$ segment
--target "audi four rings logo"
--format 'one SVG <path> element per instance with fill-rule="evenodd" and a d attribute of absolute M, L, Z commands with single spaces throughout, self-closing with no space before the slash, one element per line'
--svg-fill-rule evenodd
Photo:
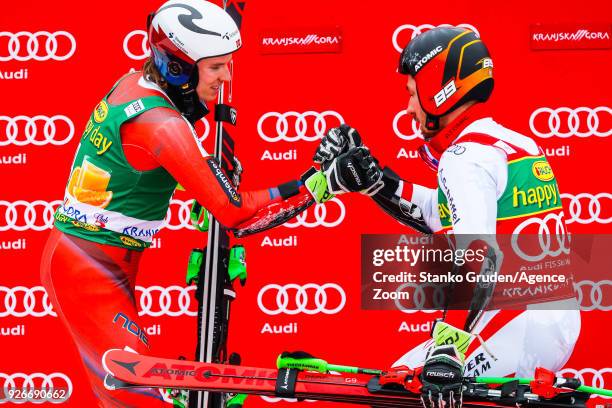
<path fill-rule="evenodd" d="M 410 40 L 407 41 L 406 44 L 415 37 L 423 32 L 436 27 L 450 27 L 450 24 L 441 24 L 436 26 L 429 24 L 424 24 L 416 26 L 409 24 L 405 24 L 400 26 L 395 30 L 393 34 L 392 39 L 393 46 L 396 51 L 401 53 L 404 47 L 399 45 L 398 40 L 399 35 L 404 31 L 408 30 L 410 33 Z M 477 36 L 480 36 L 478 30 L 473 26 L 469 24 L 459 24 L 456 26 L 469 29 L 476 33 Z"/>
<path fill-rule="evenodd" d="M 22 286 L 17 286 L 11 288 L 0 286 L 0 301 L 0 312 L 0 318 L 9 316 L 18 317 L 32 316 L 35 317 L 43 317 L 48 315 L 56 317 L 58 315 L 54 312 L 46 290 L 41 286 L 37 286 L 30 288 Z"/>
<path fill-rule="evenodd" d="M 580 305 L 580 309 L 584 311 L 600 310 L 604 311 L 608 311 L 612 310 L 612 298 L 607 302 L 604 301 L 605 293 L 612 294 L 612 280 L 602 280 L 597 282 L 589 280 L 582 280 L 573 284 L 577 295 L 577 300 Z M 589 304 L 584 300 L 587 298 L 589 299 Z M 607 287 L 607 291 L 603 288 Z"/>
<path fill-rule="evenodd" d="M 184 201 L 177 199 L 171 199 L 170 204 L 165 222 L 167 224 L 164 226 L 171 230 L 178 230 L 184 228 L 191 229 L 195 229 L 191 223 L 190 218 L 191 207 L 192 201 Z"/>
<path fill-rule="evenodd" d="M 51 60 L 62 61 L 69 59 L 76 50 L 76 41 L 74 37 L 71 33 L 64 31 L 51 32 L 41 31 L 33 33 L 24 31 L 15 33 L 0 31 L 0 39 L 7 37 L 8 41 L 0 40 L 2 44 L 6 43 L 7 47 L 5 51 L 0 48 L 0 62 L 5 62 L 13 60 L 20 61 L 26 61 L 30 60 L 43 61 Z"/>
<path fill-rule="evenodd" d="M 0 200 L 0 232 L 9 230 L 22 231 L 28 230 L 41 231 L 49 229 L 52 227 L 55 210 L 62 204 L 62 200 L 57 200 L 50 203 L 42 200 L 36 200 L 32 202 L 21 200 L 11 202 Z"/>
<path fill-rule="evenodd" d="M 344 219 L 346 214 L 346 210 L 344 204 L 338 199 L 335 197 L 324 203 L 316 204 L 313 211 L 314 215 L 314 221 L 310 221 L 309 218 L 310 210 L 306 210 L 295 217 L 295 221 L 287 222 L 282 225 L 289 228 L 303 227 L 312 228 L 321 226 L 330 228 L 338 226 Z M 338 206 L 339 210 L 337 217 L 333 220 L 328 220 L 328 210 L 327 205 L 331 204 L 332 202 Z"/>
<path fill-rule="evenodd" d="M 568 224 L 575 222 L 581 224 L 588 224 L 592 223 L 607 224 L 612 222 L 612 216 L 606 217 L 602 216 L 602 203 L 607 203 L 608 210 L 609 210 L 612 198 L 612 193 L 603 192 L 598 194 L 582 193 L 575 195 L 564 193 L 561 194 L 561 198 L 570 200 L 569 204 L 567 207 L 569 214 Z"/>
<path fill-rule="evenodd" d="M 329 110 L 323 112 L 307 111 L 302 113 L 293 111 L 283 113 L 275 112 L 268 112 L 261 116 L 258 122 L 257 127 L 258 133 L 262 139 L 268 142 L 276 142 L 280 141 L 293 142 L 301 140 L 306 141 L 314 141 L 323 137 L 327 129 L 338 126 L 344 122 L 343 118 L 339 113 Z M 265 132 L 271 130 L 272 126 L 274 126 L 274 135 L 269 135 Z M 327 119 L 333 118 L 337 119 L 330 123 L 327 123 Z M 312 129 L 308 123 L 312 121 Z M 292 121 L 292 126 L 289 125 Z"/>
<path fill-rule="evenodd" d="M 546 215 L 543 219 L 535 217 L 530 218 L 524 221 L 516 227 L 512 235 L 511 244 L 513 249 L 522 259 L 532 262 L 537 262 L 543 259 L 547 256 L 556 257 L 562 253 L 566 254 L 570 254 L 569 243 L 569 239 L 563 218 L 563 211 L 559 215 L 552 213 Z M 521 234 L 522 231 L 532 225 L 538 228 L 537 234 L 539 245 L 539 251 L 537 254 L 531 253 L 532 247 L 526 253 L 518 242 L 523 237 L 532 237 L 532 235 Z"/>
<path fill-rule="evenodd" d="M 0 372 L 0 382 L 2 385 L 0 388 L 0 404 L 7 402 L 19 404 L 27 402 L 38 404 L 47 402 L 54 403 L 58 403 L 65 402 L 71 396 L 73 389 L 73 385 L 69 377 L 62 373 L 56 372 L 48 374 L 40 373 L 34 373 L 30 374 L 18 373 L 8 374 Z M 16 396 L 17 390 L 21 395 Z"/>
<path fill-rule="evenodd" d="M 397 113 L 394 118 L 393 123 L 393 129 L 396 136 L 403 140 L 407 140 L 408 141 L 418 139 L 418 138 L 423 139 L 423 137 L 419 128 L 418 122 L 414 120 L 414 118 L 411 119 L 411 124 L 412 134 L 408 135 L 401 132 L 398 125 L 400 119 L 408 114 L 405 109 Z"/>
<path fill-rule="evenodd" d="M 568 374 L 580 380 L 583 385 L 599 388 L 604 388 L 608 389 L 612 384 L 612 368 L 603 368 L 598 370 L 593 368 L 585 368 L 578 370 L 571 368 L 565 368 L 556 373 L 560 376 L 564 376 Z M 612 397 L 602 396 L 598 396 L 596 397 L 608 399 Z"/>
<path fill-rule="evenodd" d="M 173 285 L 168 287 L 154 286 L 146 287 L 136 286 L 137 292 L 140 292 L 140 307 L 139 316 L 148 315 L 148 316 L 157 317 L 165 315 L 173 317 L 184 315 L 193 317 L 197 316 L 197 305 L 192 301 L 193 295 L 189 292 L 195 292 L 196 286 L 184 287 Z"/>
<path fill-rule="evenodd" d="M 402 304 L 401 300 L 398 296 L 394 301 L 397 309 L 408 314 L 419 312 L 428 313 L 434 313 L 444 308 L 445 300 L 444 291 L 447 285 L 427 283 L 418 284 L 412 283 L 405 283 L 396 288 L 396 293 L 409 293 L 408 299 L 412 301 L 413 305 L 407 306 Z M 437 309 L 425 309 L 425 304 L 428 300 L 432 300 Z M 427 289 L 430 288 L 432 293 L 428 295 Z"/>
<path fill-rule="evenodd" d="M 151 55 L 151 51 L 149 48 L 149 43 L 148 39 L 147 32 L 142 30 L 135 30 L 126 35 L 123 41 L 123 50 L 128 57 L 134 60 L 142 60 L 147 58 Z"/>
<path fill-rule="evenodd" d="M 344 308 L 346 301 L 346 294 L 342 287 L 334 283 L 328 283 L 321 285 L 313 283 L 308 283 L 303 285 L 293 284 L 287 284 L 283 286 L 276 284 L 269 284 L 263 287 L 258 293 L 257 302 L 261 311 L 268 315 L 277 315 L 283 313 L 289 315 L 296 315 L 300 313 L 311 315 L 320 313 L 327 314 L 336 314 Z M 267 293 L 272 294 L 267 296 L 265 301 L 263 300 Z M 329 300 L 332 295 L 334 300 Z"/>
<path fill-rule="evenodd" d="M 555 136 L 563 138 L 568 138 L 572 136 L 583 137 L 595 136 L 602 137 L 607 137 L 612 135 L 612 108 L 605 106 L 594 107 L 596 108 L 581 107 L 573 109 L 566 107 L 553 108 L 543 107 L 539 108 L 533 112 L 529 120 L 530 129 L 533 134 L 542 138 L 549 138 Z"/>
<path fill-rule="evenodd" d="M 146 31 L 140 30 L 135 30 L 126 35 L 123 42 L 123 49 L 125 53 L 130 59 L 137 60 L 142 60 L 148 58 L 150 55 L 150 49 L 148 45 L 148 36 Z"/>
<path fill-rule="evenodd" d="M 38 115 L 31 117 L 21 115 L 13 117 L 0 115 L 0 135 L 5 135 L 0 137 L 0 146 L 4 146 L 12 144 L 19 146 L 23 146 L 29 144 L 40 146 L 50 144 L 58 146 L 67 144 L 73 138 L 75 130 L 73 122 L 67 117 L 63 115 L 48 116 Z"/>
<path fill-rule="evenodd" d="M 175 285 L 169 287 L 155 286 L 145 287 L 136 285 L 136 291 L 139 296 L 139 316 L 150 316 L 154 317 L 165 316 L 175 317 L 184 315 L 193 317 L 197 315 L 197 305 L 192 300 L 195 287 L 183 287 Z M 29 287 L 17 286 L 12 288 L 0 286 L 0 318 L 9 316 L 22 318 L 26 316 L 39 317 L 50 316 L 57 317 L 50 302 L 47 292 L 42 286 Z"/>

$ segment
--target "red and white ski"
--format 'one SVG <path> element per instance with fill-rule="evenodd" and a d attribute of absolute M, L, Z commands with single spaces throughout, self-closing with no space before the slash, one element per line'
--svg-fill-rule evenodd
<path fill-rule="evenodd" d="M 401 385 L 380 380 L 380 376 L 364 374 L 328 374 L 290 369 L 272 369 L 196 362 L 181 360 L 166 359 L 142 355 L 119 349 L 110 349 L 103 357 L 103 364 L 108 374 L 105 380 L 106 387 L 110 389 L 135 388 L 164 388 L 183 389 L 230 393 L 241 393 L 270 396 L 361 404 L 382 407 L 422 407 L 419 394 L 411 392 Z M 513 390 L 493 389 L 484 384 L 469 384 L 463 394 L 463 407 L 503 407 L 522 405 L 537 407 L 584 407 L 588 394 L 574 393 L 549 399 L 542 399 L 517 383 Z"/>

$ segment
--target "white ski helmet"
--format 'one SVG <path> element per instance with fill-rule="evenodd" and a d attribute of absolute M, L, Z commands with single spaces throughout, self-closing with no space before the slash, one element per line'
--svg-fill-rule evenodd
<path fill-rule="evenodd" d="M 149 16 L 148 25 L 148 38 L 155 65 L 164 79 L 172 86 L 181 86 L 188 82 L 193 72 L 196 63 L 201 59 L 225 55 L 235 52 L 241 47 L 241 37 L 238 27 L 230 15 L 219 6 L 204 0 L 171 0 L 166 2 L 153 14 Z"/>

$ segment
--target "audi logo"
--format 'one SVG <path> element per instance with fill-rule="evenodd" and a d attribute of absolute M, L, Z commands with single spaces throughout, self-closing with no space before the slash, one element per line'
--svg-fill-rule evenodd
<path fill-rule="evenodd" d="M 150 49 L 148 45 L 148 36 L 146 31 L 140 30 L 135 30 L 126 35 L 123 41 L 123 49 L 125 53 L 130 59 L 137 60 L 142 60 L 148 58 L 150 55 Z"/>
<path fill-rule="evenodd" d="M 536 109 L 532 114 L 529 120 L 530 129 L 533 134 L 542 138 L 548 138 L 555 136 L 563 138 L 567 138 L 572 136 L 583 137 L 595 136 L 602 137 L 606 137 L 612 135 L 612 108 L 605 106 L 600 106 L 595 108 L 581 107 L 573 109 L 566 107 L 561 107 L 554 109 L 543 107 Z"/>
<path fill-rule="evenodd" d="M 410 33 L 410 39 L 404 43 L 406 44 L 415 37 L 423 32 L 436 27 L 450 27 L 453 25 L 447 24 L 441 24 L 436 26 L 429 24 L 424 24 L 416 26 L 409 24 L 405 24 L 400 26 L 395 30 L 393 34 L 392 39 L 393 46 L 396 51 L 401 53 L 404 47 L 399 45 L 398 40 L 399 35 L 404 31 L 408 30 Z M 457 27 L 467 28 L 476 33 L 477 36 L 481 36 L 475 27 L 469 24 L 458 24 Z"/>
<path fill-rule="evenodd" d="M 184 287 L 173 285 L 168 287 L 154 286 L 146 287 L 136 286 L 136 290 L 140 293 L 140 297 L 139 306 L 140 304 L 139 316 L 148 315 L 148 316 L 157 317 L 165 315 L 172 317 L 184 315 L 193 317 L 197 316 L 197 305 L 195 301 L 192 303 L 193 295 L 189 292 L 195 292 L 196 286 Z"/>
<path fill-rule="evenodd" d="M 74 37 L 71 33 L 64 31 L 51 32 L 41 31 L 33 33 L 24 31 L 14 33 L 3 31 L 0 34 L 0 39 L 8 38 L 6 54 L 0 50 L 0 62 L 5 62 L 13 60 L 20 61 L 26 61 L 30 60 L 43 61 L 51 60 L 62 61 L 69 59 L 76 50 L 76 41 Z M 65 46 L 69 43 L 69 49 Z"/>
<path fill-rule="evenodd" d="M 56 317 L 58 315 L 54 312 L 46 290 L 41 286 L 37 286 L 30 288 L 22 286 L 17 286 L 11 288 L 0 286 L 0 317 L 8 317 L 6 316 L 21 317 L 29 316 L 38 317 L 43 317 L 48 315 Z"/>
<path fill-rule="evenodd" d="M 145 287 L 136 285 L 136 291 L 139 296 L 139 316 L 150 316 L 154 317 L 165 316 L 175 317 L 184 315 L 193 317 L 197 315 L 197 304 L 192 300 L 195 286 L 185 287 L 173 285 L 168 287 L 156 286 Z M 0 286 L 0 318 L 9 316 L 22 318 L 26 316 L 41 317 L 50 316 L 57 317 L 49 300 L 46 290 L 41 286 L 30 287 L 18 286 L 12 288 Z"/>
<path fill-rule="evenodd" d="M 3 385 L 0 389 L 0 403 L 9 402 L 19 404 L 29 402 L 41 404 L 46 402 L 55 403 L 65 402 L 70 396 L 73 390 L 73 385 L 69 377 L 62 373 L 56 372 L 48 374 L 40 373 L 25 374 L 21 373 L 6 374 L 0 372 L 0 381 L 3 381 Z"/>
<path fill-rule="evenodd" d="M 194 228 L 190 221 L 190 217 L 191 207 L 192 201 L 184 201 L 177 199 L 172 198 L 170 204 L 167 215 L 165 221 L 166 227 L 171 230 L 178 230 L 184 228 L 191 229 L 193 230 Z"/>
<path fill-rule="evenodd" d="M 445 308 L 445 291 L 448 285 L 435 283 L 422 283 L 418 284 L 412 283 L 404 283 L 396 288 L 396 293 L 409 293 L 408 298 L 413 304 L 409 306 L 402 304 L 402 300 L 407 300 L 399 297 L 395 298 L 394 301 L 397 309 L 406 314 L 410 314 L 418 312 L 429 313 L 434 313 Z M 425 309 L 425 306 L 428 300 L 433 301 L 433 306 L 438 309 Z M 426 289 L 431 288 L 431 294 L 427 295 Z"/>
<path fill-rule="evenodd" d="M 75 130 L 73 122 L 67 117 L 63 115 L 48 116 L 38 115 L 31 117 L 21 115 L 14 117 L 0 115 L 0 135 L 5 135 L 6 139 L 0 136 L 0 146 L 4 146 L 12 144 L 19 146 L 23 146 L 29 144 L 40 146 L 50 144 L 58 146 L 67 144 L 73 138 Z M 38 137 L 41 133 L 42 139 Z M 40 131 L 42 125 L 42 133 Z"/>
<path fill-rule="evenodd" d="M 560 376 L 564 376 L 568 374 L 580 380 L 583 385 L 599 388 L 609 388 L 612 384 L 612 375 L 612 368 L 603 368 L 598 370 L 593 368 L 585 368 L 578 370 L 571 368 L 564 368 L 556 374 Z M 612 397 L 602 396 L 599 395 L 596 397 L 608 399 Z M 603 376 L 608 373 L 608 376 Z"/>
<path fill-rule="evenodd" d="M 32 202 L 21 200 L 11 202 L 0 200 L 0 232 L 9 230 L 22 231 L 28 230 L 43 231 L 52 227 L 55 210 L 62 204 L 62 200 L 56 200 L 50 203 L 42 200 L 36 200 Z M 4 220 L 1 219 L 3 213 L 4 215 Z"/>
<path fill-rule="evenodd" d="M 261 116 L 258 122 L 257 127 L 258 133 L 262 139 L 268 142 L 276 142 L 280 141 L 293 142 L 301 140 L 306 141 L 313 141 L 321 138 L 326 134 L 327 129 L 338 126 L 344 122 L 343 118 L 339 113 L 329 110 L 323 112 L 307 111 L 302 113 L 293 111 L 283 113 L 275 112 L 268 112 Z M 270 136 L 265 131 L 270 131 L 273 125 L 274 135 Z M 329 125 L 326 120 L 332 117 L 336 119 Z M 312 118 L 312 130 L 308 123 L 310 118 Z M 291 127 L 294 131 L 289 131 Z"/>
<path fill-rule="evenodd" d="M 558 214 L 552 213 L 546 215 L 543 219 L 535 217 L 530 218 L 524 221 L 515 228 L 511 238 L 511 244 L 514 252 L 526 261 L 537 262 L 548 256 L 554 257 L 558 256 L 562 253 L 566 254 L 570 254 L 569 239 L 563 217 L 563 212 Z M 533 249 L 532 239 L 535 235 L 528 235 L 523 231 L 533 224 L 538 229 L 537 234 L 540 252 L 536 254 L 525 252 L 518 241 L 528 239 L 530 251 Z M 550 225 L 551 221 L 554 221 L 554 225 Z M 553 226 L 554 235 L 550 227 Z"/>
<path fill-rule="evenodd" d="M 612 280 L 603 280 L 599 281 L 583 280 L 584 281 L 575 282 L 574 286 L 577 296 L 577 300 L 581 307 L 581 310 L 586 311 L 598 310 L 607 311 L 612 310 L 612 301 L 608 304 L 604 305 L 604 287 L 608 288 L 608 294 L 612 293 Z M 589 300 L 588 306 L 584 300 L 588 296 Z"/>
<path fill-rule="evenodd" d="M 418 139 L 424 139 L 419 128 L 418 122 L 414 120 L 414 118 L 411 119 L 411 126 L 412 134 L 408 135 L 401 132 L 398 125 L 401 118 L 407 115 L 407 111 L 404 109 L 397 113 L 394 118 L 393 123 L 393 129 L 396 136 L 403 140 L 407 140 L 408 141 Z"/>
<path fill-rule="evenodd" d="M 321 285 L 313 283 L 308 283 L 303 285 L 293 284 L 287 284 L 283 286 L 276 284 L 269 284 L 263 287 L 258 293 L 257 302 L 260 310 L 266 314 L 271 316 L 280 314 L 295 315 L 302 313 L 309 315 L 321 313 L 330 315 L 339 313 L 344 307 L 346 302 L 346 294 L 342 287 L 334 283 L 328 283 Z M 267 292 L 273 295 L 266 297 Z M 330 296 L 334 297 L 333 301 L 330 300 Z"/>
<path fill-rule="evenodd" d="M 295 221 L 287 222 L 282 225 L 289 228 L 303 227 L 312 228 L 321 226 L 330 228 L 338 226 L 344 219 L 346 214 L 346 209 L 343 203 L 338 198 L 334 197 L 325 203 L 316 204 L 313 210 L 314 216 L 314 221 L 309 221 L 310 209 L 306 210 L 296 216 Z M 339 209 L 337 217 L 333 220 L 327 220 L 328 216 L 328 210 L 327 205 L 331 204 L 332 202 L 337 205 Z"/>
<path fill-rule="evenodd" d="M 605 192 L 596 194 L 582 193 L 575 195 L 564 193 L 561 194 L 561 198 L 570 200 L 569 204 L 567 207 L 569 214 L 568 224 L 575 222 L 581 224 L 587 224 L 595 222 L 602 224 L 607 224 L 612 222 L 612 216 L 605 218 L 601 216 L 602 210 L 602 202 L 607 202 L 609 206 L 612 194 Z M 583 204 L 585 205 L 583 209 Z"/>

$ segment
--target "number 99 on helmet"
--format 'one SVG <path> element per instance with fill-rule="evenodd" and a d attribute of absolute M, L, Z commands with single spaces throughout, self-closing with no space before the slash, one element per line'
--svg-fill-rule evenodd
<path fill-rule="evenodd" d="M 427 31 L 419 35 L 410 41 L 401 54 L 398 71 L 402 74 L 413 76 L 415 82 L 419 100 L 421 107 L 426 114 L 426 128 L 432 130 L 439 130 L 439 119 L 469 101 L 485 102 L 491 94 L 493 89 L 493 62 L 485 45 L 473 31 L 464 28 L 452 27 L 438 27 Z"/>

